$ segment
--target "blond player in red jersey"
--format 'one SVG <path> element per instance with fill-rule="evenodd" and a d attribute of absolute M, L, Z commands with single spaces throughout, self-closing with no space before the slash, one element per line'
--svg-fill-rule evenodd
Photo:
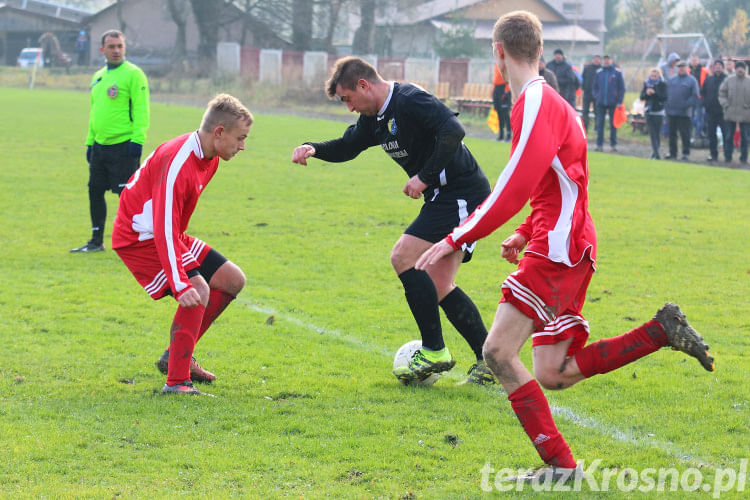
<path fill-rule="evenodd" d="M 600 340 L 585 347 L 590 327 L 581 313 L 587 287 L 594 271 L 596 252 L 596 234 L 588 208 L 588 182 L 587 145 L 583 124 L 574 109 L 538 75 L 538 62 L 542 49 L 542 27 L 537 17 L 525 11 L 515 11 L 502 16 L 493 29 L 493 52 L 498 67 L 511 88 L 515 101 L 511 116 L 513 139 L 510 159 L 490 195 L 467 219 L 442 241 L 435 244 L 420 257 L 415 267 L 422 269 L 489 234 L 509 220 L 529 201 L 531 214 L 502 245 L 502 257 L 520 267 L 503 282 L 501 300 L 491 329 L 483 348 L 485 360 L 506 391 L 513 410 L 547 466 L 525 476 L 507 479 L 535 481 L 570 479 L 581 473 L 567 443 L 557 429 L 540 385 L 548 389 L 565 389 L 586 378 L 611 371 L 668 345 L 697 358 L 706 370 L 713 371 L 713 360 L 701 336 L 691 327 L 678 307 L 670 303 L 661 308 L 652 320 L 621 336 Z M 519 351 L 532 336 L 534 378 L 519 359 Z M 519 263 L 519 253 L 526 250 Z"/>
<path fill-rule="evenodd" d="M 112 246 L 134 276 L 155 301 L 169 294 L 177 300 L 178 306 L 171 329 L 170 346 L 156 365 L 168 376 L 161 393 L 203 394 L 192 385 L 192 381 L 212 382 L 216 377 L 201 367 L 193 357 L 195 344 L 213 322 L 244 287 L 245 277 L 241 269 L 202 241 L 184 233 L 199 197 L 219 167 L 219 158 L 227 161 L 243 149 L 254 117 L 240 101 L 228 94 L 219 94 L 208 104 L 199 130 L 182 135 L 159 146 L 132 176 L 122 192 L 112 237 Z"/>

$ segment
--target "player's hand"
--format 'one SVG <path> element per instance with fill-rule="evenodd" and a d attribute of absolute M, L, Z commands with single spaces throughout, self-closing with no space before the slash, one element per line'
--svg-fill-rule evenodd
<path fill-rule="evenodd" d="M 456 251 L 444 240 L 439 241 L 441 242 L 436 243 L 422 254 L 417 261 L 414 267 L 419 270 L 426 270 L 427 267 L 435 264 L 444 257 Z"/>
<path fill-rule="evenodd" d="M 292 162 L 303 165 L 307 165 L 306 159 L 314 155 L 316 151 L 314 147 L 308 144 L 304 144 L 294 149 L 292 156 Z"/>
<path fill-rule="evenodd" d="M 525 246 L 527 242 L 524 236 L 519 233 L 515 233 L 503 241 L 502 246 L 501 256 L 509 262 L 513 264 L 519 264 L 518 256 Z"/>
<path fill-rule="evenodd" d="M 419 179 L 418 175 L 415 175 L 407 182 L 402 191 L 407 195 L 412 198 L 417 199 L 421 197 L 423 192 L 427 187 L 427 185 Z"/>
<path fill-rule="evenodd" d="M 182 294 L 178 300 L 179 306 L 190 308 L 198 306 L 201 303 L 199 294 L 195 288 L 190 288 Z"/>

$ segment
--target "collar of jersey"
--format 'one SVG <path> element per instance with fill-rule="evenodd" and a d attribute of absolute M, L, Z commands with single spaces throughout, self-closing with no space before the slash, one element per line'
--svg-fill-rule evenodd
<path fill-rule="evenodd" d="M 378 110 L 377 119 L 378 121 L 383 119 L 383 116 L 388 106 L 394 91 L 395 82 L 391 81 L 390 84 L 389 93 L 383 105 L 379 111 Z"/>
<path fill-rule="evenodd" d="M 538 76 L 532 78 L 524 84 L 519 95 L 525 91 L 529 86 L 538 81 L 544 82 L 544 78 L 540 76 Z"/>
<path fill-rule="evenodd" d="M 202 160 L 204 159 L 204 154 L 202 148 L 198 131 L 194 131 L 191 135 L 191 137 L 194 143 L 193 151 L 198 158 Z"/>

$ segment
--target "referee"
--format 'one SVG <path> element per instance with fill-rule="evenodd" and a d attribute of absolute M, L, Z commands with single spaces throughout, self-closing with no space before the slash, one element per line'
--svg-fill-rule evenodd
<path fill-rule="evenodd" d="M 443 340 L 438 306 L 443 309 L 448 319 L 469 344 L 477 358 L 477 363 L 470 369 L 468 381 L 480 384 L 494 383 L 494 378 L 482 359 L 482 346 L 488 333 L 473 301 L 453 282 L 459 265 L 471 258 L 474 246 L 468 246 L 423 271 L 413 268 L 417 258 L 434 243 L 440 241 L 490 194 L 490 186 L 484 174 L 462 141 L 465 132 L 455 113 L 425 90 L 412 84 L 384 81 L 372 65 L 356 57 L 346 57 L 338 60 L 326 85 L 328 97 L 338 96 L 350 110 L 360 113 L 357 123 L 349 127 L 341 138 L 323 142 L 304 143 L 293 151 L 292 161 L 305 166 L 307 158 L 314 157 L 327 162 L 342 162 L 350 160 L 369 147 L 378 145 L 405 170 L 409 178 L 402 191 L 413 199 L 424 198 L 424 204 L 419 214 L 396 243 L 392 251 L 391 263 L 404 288 L 406 299 L 422 336 L 422 348 L 415 353 L 409 365 L 393 372 L 400 380 L 407 382 L 452 369 L 455 363 Z"/>
<path fill-rule="evenodd" d="M 106 65 L 94 74 L 91 83 L 91 106 L 88 135 L 86 141 L 86 158 L 89 165 L 89 195 L 92 237 L 85 245 L 69 250 L 75 253 L 104 252 L 103 237 L 107 209 L 104 193 L 109 190 L 119 195 L 127 181 L 139 166 L 142 149 L 149 123 L 149 90 L 146 76 L 140 68 L 125 60 L 126 47 L 124 34 L 117 30 L 109 30 L 102 35 L 100 51 L 106 59 Z"/>

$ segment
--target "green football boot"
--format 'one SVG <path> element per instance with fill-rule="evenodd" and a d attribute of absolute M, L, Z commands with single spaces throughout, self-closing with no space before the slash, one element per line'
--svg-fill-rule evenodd
<path fill-rule="evenodd" d="M 433 351 L 425 348 L 421 348 L 414 352 L 409 364 L 397 368 L 393 370 L 394 375 L 403 382 L 406 383 L 416 380 L 423 380 L 433 374 L 448 371 L 454 367 L 455 363 L 447 347 L 439 351 Z"/>
<path fill-rule="evenodd" d="M 457 385 L 471 384 L 482 385 L 493 385 L 497 383 L 493 374 L 484 360 L 481 360 L 471 366 L 467 373 L 468 377 Z"/>

